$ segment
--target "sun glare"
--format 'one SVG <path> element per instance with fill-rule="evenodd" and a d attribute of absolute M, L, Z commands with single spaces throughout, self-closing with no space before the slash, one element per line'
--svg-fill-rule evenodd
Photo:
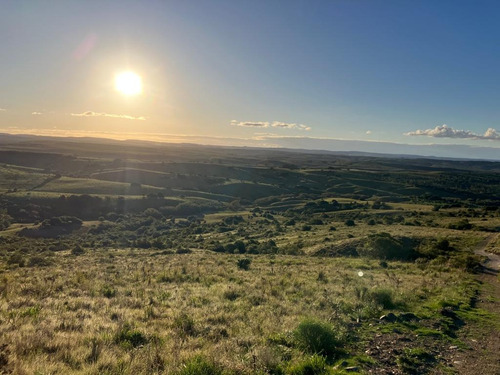
<path fill-rule="evenodd" d="M 137 95 L 142 93 L 142 81 L 140 76 L 130 71 L 126 71 L 128 72 L 123 72 L 116 75 L 115 80 L 115 89 L 121 93 L 125 95 Z"/>

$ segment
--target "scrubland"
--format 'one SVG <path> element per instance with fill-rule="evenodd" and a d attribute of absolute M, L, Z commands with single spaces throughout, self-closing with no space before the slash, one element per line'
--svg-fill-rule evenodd
<path fill-rule="evenodd" d="M 0 190 L 0 374 L 305 374 L 454 374 L 461 368 L 453 358 L 470 350 L 469 339 L 499 333 L 499 316 L 478 306 L 485 280 L 477 277 L 484 259 L 477 251 L 498 252 L 500 224 L 500 169 L 496 163 L 378 159 L 304 154 L 242 151 L 195 148 L 176 159 L 169 151 L 144 148 L 126 153 L 105 151 L 98 145 L 79 145 L 77 156 L 56 154 L 68 145 L 53 141 L 50 154 L 0 152 Z M 43 158 L 50 162 L 51 168 L 41 168 Z"/>

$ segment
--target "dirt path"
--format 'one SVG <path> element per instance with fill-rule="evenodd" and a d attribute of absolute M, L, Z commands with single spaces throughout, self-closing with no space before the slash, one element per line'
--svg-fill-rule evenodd
<path fill-rule="evenodd" d="M 469 322 L 463 330 L 460 338 L 469 346 L 469 350 L 458 351 L 453 360 L 454 365 L 459 374 L 500 375 L 500 327 L 497 320 L 496 324 L 488 324 L 484 322 Z M 499 234 L 492 234 L 479 244 L 475 250 L 476 254 L 487 257 L 487 259 L 483 264 L 482 272 L 478 275 L 478 279 L 482 284 L 481 290 L 477 303 L 477 307 L 484 310 L 496 316 L 500 316 L 500 281 L 499 277 L 500 267 L 500 255 L 490 253 L 485 251 L 489 244 L 496 240 Z"/>
<path fill-rule="evenodd" d="M 500 271 L 500 255 L 491 253 L 485 250 L 490 243 L 495 243 L 500 235 L 500 234 L 496 233 L 498 234 L 493 234 L 486 237 L 484 241 L 479 244 L 475 251 L 476 254 L 487 257 L 487 261 L 483 263 L 484 271 L 485 273 L 494 274 L 498 274 Z"/>

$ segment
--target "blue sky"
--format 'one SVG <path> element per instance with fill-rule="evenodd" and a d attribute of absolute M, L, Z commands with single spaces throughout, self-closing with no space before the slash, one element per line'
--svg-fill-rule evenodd
<path fill-rule="evenodd" d="M 0 64 L 0 131 L 48 134 L 126 134 L 137 138 L 181 136 L 221 140 L 220 144 L 239 144 L 281 146 L 280 139 L 296 138 L 296 147 L 306 146 L 315 140 L 341 139 L 416 144 L 454 144 L 490 148 L 491 157 L 500 159 L 500 137 L 495 129 L 500 129 L 500 30 L 497 26 L 500 4 L 493 1 L 392 1 L 388 0 L 302 1 L 95 1 L 7 2 L 2 4 L 0 27 L 3 43 Z M 131 97 L 117 92 L 113 85 L 115 75 L 128 69 L 142 77 L 143 94 Z"/>

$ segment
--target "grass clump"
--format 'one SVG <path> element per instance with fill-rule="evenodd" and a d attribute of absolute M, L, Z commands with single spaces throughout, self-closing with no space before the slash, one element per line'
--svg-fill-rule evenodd
<path fill-rule="evenodd" d="M 196 356 L 186 362 L 178 373 L 178 375 L 221 375 L 223 372 L 220 366 L 212 362 L 201 356 Z"/>
<path fill-rule="evenodd" d="M 338 338 L 334 328 L 331 324 L 311 319 L 306 319 L 300 323 L 293 333 L 294 338 L 297 345 L 300 349 L 312 354 L 317 354 L 332 358 L 336 355 L 341 344 L 340 340 Z"/>
<path fill-rule="evenodd" d="M 115 343 L 120 345 L 126 348 L 134 348 L 146 344 L 148 341 L 146 337 L 143 333 L 139 331 L 134 329 L 129 323 L 125 323 L 119 328 L 114 337 Z"/>
<path fill-rule="evenodd" d="M 116 296 L 116 289 L 115 289 L 108 285 L 104 285 L 101 290 L 102 295 L 107 298 L 112 298 Z"/>
<path fill-rule="evenodd" d="M 182 313 L 174 319 L 173 326 L 174 329 L 182 336 L 195 336 L 196 334 L 196 329 L 194 320 L 188 315 L 184 313 Z"/>
<path fill-rule="evenodd" d="M 396 304 L 393 297 L 393 290 L 386 288 L 379 288 L 369 292 L 369 296 L 372 301 L 376 304 L 387 310 L 396 308 Z"/>
<path fill-rule="evenodd" d="M 397 360 L 398 365 L 405 374 L 420 374 L 427 373 L 428 365 L 434 363 L 437 359 L 430 353 L 429 353 L 423 349 L 416 348 L 414 349 L 406 349 L 404 354 L 400 356 Z"/>
<path fill-rule="evenodd" d="M 24 267 L 26 262 L 25 261 L 25 260 L 21 253 L 17 252 L 13 254 L 7 259 L 7 264 L 10 265 L 16 265 L 20 267 Z"/>
<path fill-rule="evenodd" d="M 325 357 L 315 354 L 309 357 L 302 361 L 290 366 L 288 369 L 287 374 L 294 375 L 317 375 L 328 374 L 329 370 L 326 361 Z"/>

